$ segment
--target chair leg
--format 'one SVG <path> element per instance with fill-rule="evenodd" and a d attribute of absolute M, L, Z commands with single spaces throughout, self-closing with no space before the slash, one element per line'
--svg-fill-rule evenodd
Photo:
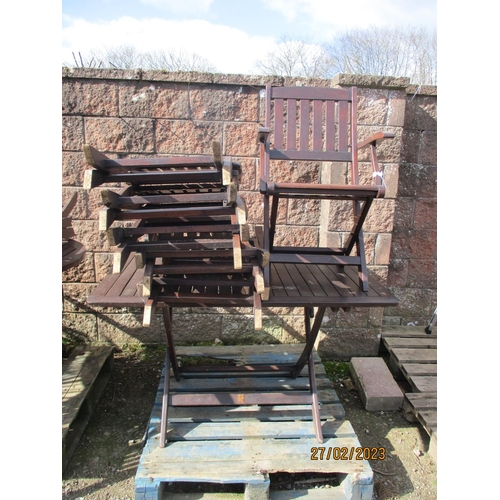
<path fill-rule="evenodd" d="M 162 405 L 161 417 L 160 434 L 160 441 L 159 446 L 163 449 L 166 445 L 166 438 L 168 418 L 168 403 L 169 397 L 170 375 L 170 355 L 169 348 L 167 345 L 165 360 L 165 369 L 163 390 Z"/>
<path fill-rule="evenodd" d="M 307 362 L 308 364 L 308 372 L 311 396 L 311 406 L 315 435 L 319 444 L 323 443 L 323 438 L 321 426 L 321 420 L 320 415 L 315 373 L 312 349 L 309 354 Z M 311 339 L 311 331 L 310 318 L 314 317 L 314 312 L 313 308 L 305 307 L 304 310 L 304 318 L 306 341 L 306 346 Z M 314 337 L 314 342 L 317 335 L 317 331 Z"/>
<path fill-rule="evenodd" d="M 271 211 L 270 219 L 269 236 L 269 251 L 272 251 L 274 243 L 275 230 L 278 210 L 279 196 L 275 194 L 272 198 Z"/>
<path fill-rule="evenodd" d="M 363 234 L 361 231 L 357 240 L 356 245 L 357 254 L 361 261 L 359 269 L 358 274 L 363 292 L 369 292 L 368 279 L 368 274 L 366 262 L 364 242 Z"/>
<path fill-rule="evenodd" d="M 309 380 L 310 384 L 311 396 L 311 404 L 315 433 L 318 443 L 323 443 L 324 440 L 321 427 L 321 422 L 318 397 L 316 383 L 314 364 L 312 352 L 309 357 L 308 364 Z"/>
<path fill-rule="evenodd" d="M 167 306 L 162 309 L 166 336 L 167 340 L 167 350 L 174 374 L 176 380 L 180 381 L 179 367 L 176 356 L 174 343 L 172 333 L 172 324 L 173 308 Z"/>

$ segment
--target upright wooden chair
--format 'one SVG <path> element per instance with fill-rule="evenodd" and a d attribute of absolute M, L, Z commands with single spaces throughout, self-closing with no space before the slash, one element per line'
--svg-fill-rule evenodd
<path fill-rule="evenodd" d="M 374 199 L 385 197 L 383 175 L 378 166 L 376 151 L 377 142 L 394 137 L 394 133 L 378 132 L 358 144 L 357 135 L 357 88 L 272 87 L 269 83 L 266 87 L 265 126 L 259 129 L 258 138 L 260 145 L 260 191 L 264 196 L 264 221 L 262 246 L 270 253 L 270 263 L 305 263 L 351 265 L 357 266 L 362 291 L 368 292 L 368 281 L 362 227 Z M 348 236 L 340 248 L 313 247 L 294 247 L 274 246 L 279 200 L 296 199 L 352 200 L 352 226 Z M 287 160 L 293 166 L 298 161 L 347 162 L 350 166 L 350 184 L 341 185 L 306 183 L 274 182 L 271 162 Z M 360 186 L 358 172 L 358 149 L 370 147 L 374 184 Z M 265 270 L 265 286 L 269 286 L 269 265 Z"/>

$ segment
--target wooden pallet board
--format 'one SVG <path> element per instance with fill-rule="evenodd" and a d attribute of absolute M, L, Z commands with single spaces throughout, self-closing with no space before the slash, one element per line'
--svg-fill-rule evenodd
<path fill-rule="evenodd" d="M 62 375 L 62 466 L 64 470 L 76 447 L 79 440 L 108 381 L 111 372 L 113 360 L 113 346 L 77 346 L 73 350 L 67 360 L 63 360 Z"/>
<path fill-rule="evenodd" d="M 331 498 L 371 498 L 373 487 L 373 473 L 367 461 L 311 460 L 311 447 L 360 447 L 359 442 L 350 423 L 345 420 L 344 410 L 325 372 L 319 356 L 314 353 L 324 443 L 319 445 L 315 437 L 310 405 L 255 405 L 192 407 L 169 407 L 166 448 L 159 448 L 161 405 L 163 393 L 163 375 L 159 385 L 147 432 L 147 439 L 136 476 L 135 500 L 163 500 L 166 496 L 166 483 L 198 483 L 243 484 L 245 489 L 245 498 L 257 500 L 272 498 L 281 499 L 298 497 L 272 491 L 270 474 L 281 472 L 305 473 L 310 472 L 338 474 L 340 486 L 328 489 Z M 218 379 L 191 379 L 171 380 L 171 393 L 181 393 L 212 391 L 216 395 L 233 391 L 292 390 L 306 387 L 307 373 L 307 368 L 295 379 L 274 377 L 226 377 Z M 213 359 L 252 363 L 286 362 L 300 354 L 304 345 L 179 347 L 177 353 L 178 357 L 199 355 Z M 308 495 L 308 490 L 301 490 L 301 496 Z M 176 498 L 169 493 L 167 498 Z"/>
<path fill-rule="evenodd" d="M 406 392 L 403 404 L 403 411 L 406 418 L 410 421 L 418 421 L 430 437 L 429 452 L 435 456 L 437 447 L 437 329 L 435 328 L 430 335 L 425 333 L 424 328 L 410 327 L 406 328 L 402 327 L 385 330 L 382 335 L 382 345 L 389 355 L 388 365 L 396 378 L 404 378 L 413 392 Z"/>

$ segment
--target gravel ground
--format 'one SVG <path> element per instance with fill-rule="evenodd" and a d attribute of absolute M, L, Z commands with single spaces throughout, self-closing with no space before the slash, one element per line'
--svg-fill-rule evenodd
<path fill-rule="evenodd" d="M 62 483 L 62 499 L 67 500 L 132 500 L 134 496 L 134 479 L 142 448 L 140 442 L 149 418 L 161 372 L 163 349 L 144 349 L 115 354 L 114 365 L 111 377 L 73 456 L 63 474 Z M 429 439 L 419 424 L 408 422 L 400 412 L 368 412 L 364 410 L 357 392 L 346 388 L 346 364 L 331 364 L 333 370 L 331 374 L 332 383 L 346 411 L 346 419 L 350 421 L 363 447 L 383 447 L 386 451 L 386 459 L 371 461 L 375 483 L 374 500 L 397 499 L 414 500 L 432 500 L 437 498 L 437 468 L 435 462 L 427 452 Z M 272 488 L 289 489 L 303 487 L 329 488 L 335 485 L 335 481 L 322 481 L 312 475 L 282 475 L 271 477 Z"/>

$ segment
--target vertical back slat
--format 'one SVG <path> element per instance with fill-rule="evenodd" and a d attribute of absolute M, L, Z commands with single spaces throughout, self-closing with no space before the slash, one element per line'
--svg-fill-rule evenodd
<path fill-rule="evenodd" d="M 353 158 L 352 163 L 352 169 L 353 183 L 358 185 L 358 162 L 357 139 L 357 89 L 353 87 L 352 91 L 351 114 L 351 135 L 350 139 L 351 141 Z"/>
<path fill-rule="evenodd" d="M 284 103 L 283 99 L 276 99 L 274 102 L 274 148 L 279 150 L 283 149 L 283 137 L 284 115 Z"/>
<path fill-rule="evenodd" d="M 335 101 L 326 101 L 325 120 L 325 150 L 330 151 L 334 151 L 335 149 Z"/>
<path fill-rule="evenodd" d="M 339 151 L 348 151 L 348 125 L 349 117 L 348 102 L 344 101 L 340 101 L 338 105 L 339 111 L 339 115 L 338 120 L 339 122 L 338 129 Z"/>
<path fill-rule="evenodd" d="M 299 150 L 308 150 L 309 142 L 309 113 L 310 101 L 304 99 L 300 101 L 300 129 Z"/>
<path fill-rule="evenodd" d="M 286 150 L 296 150 L 296 123 L 297 105 L 297 101 L 294 99 L 287 99 L 287 133 Z"/>
<path fill-rule="evenodd" d="M 322 149 L 322 105 L 322 101 L 316 99 L 313 103 L 313 150 L 318 151 Z"/>

